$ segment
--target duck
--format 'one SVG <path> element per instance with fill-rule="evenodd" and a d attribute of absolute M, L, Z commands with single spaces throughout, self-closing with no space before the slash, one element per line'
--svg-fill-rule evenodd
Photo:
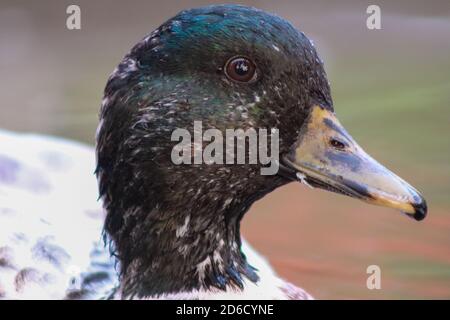
<path fill-rule="evenodd" d="M 416 189 L 368 155 L 345 129 L 336 116 L 324 64 L 311 40 L 283 18 L 256 8 L 239 5 L 213 5 L 182 11 L 139 41 L 125 56 L 107 80 L 99 115 L 95 148 L 74 141 L 48 136 L 0 131 L 0 298 L 13 299 L 313 299 L 309 293 L 278 276 L 266 259 L 259 254 L 241 237 L 240 224 L 252 204 L 279 187 L 295 182 L 397 210 L 418 221 L 424 219 L 427 213 L 426 201 Z M 277 174 L 261 174 L 262 163 L 175 163 L 171 157 L 176 143 L 171 134 L 180 127 L 194 134 L 194 121 L 201 121 L 204 130 L 211 129 L 224 134 L 227 129 L 276 129 L 278 133 Z M 197 147 L 189 143 L 187 150 Z"/>

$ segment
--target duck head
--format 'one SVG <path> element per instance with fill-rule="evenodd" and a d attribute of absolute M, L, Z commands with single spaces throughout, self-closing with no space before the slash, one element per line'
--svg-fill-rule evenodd
<path fill-rule="evenodd" d="M 119 260 L 122 277 L 121 290 L 125 296 L 147 296 L 191 290 L 244 288 L 246 281 L 258 282 L 257 271 L 248 264 L 241 250 L 239 226 L 241 219 L 252 203 L 276 188 L 292 181 L 301 181 L 312 186 L 340 193 L 372 203 L 398 209 L 420 221 L 426 214 L 425 201 L 415 189 L 367 155 L 340 124 L 335 115 L 329 86 L 322 62 L 310 40 L 285 20 L 257 9 L 233 5 L 206 7 L 184 11 L 166 22 L 137 44 L 124 58 L 110 77 L 105 89 L 97 137 L 97 174 L 101 196 L 107 213 L 105 231 Z M 262 175 L 259 164 L 176 164 L 170 159 L 175 143 L 171 138 L 174 129 L 183 128 L 194 134 L 194 121 L 202 121 L 203 130 L 214 129 L 225 134 L 226 129 L 279 129 L 279 169 L 276 175 Z"/>

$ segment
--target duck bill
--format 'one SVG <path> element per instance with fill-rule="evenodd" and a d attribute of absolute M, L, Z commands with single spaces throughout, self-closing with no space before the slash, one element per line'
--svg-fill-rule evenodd
<path fill-rule="evenodd" d="M 305 184 L 350 196 L 372 204 L 397 209 L 418 221 L 425 218 L 427 211 L 426 202 L 419 192 L 402 179 L 383 166 L 367 154 L 354 140 L 343 127 L 332 112 L 319 106 L 314 106 L 307 121 L 300 131 L 299 140 L 291 147 L 290 152 L 283 157 L 282 165 L 295 174 L 296 178 Z"/>

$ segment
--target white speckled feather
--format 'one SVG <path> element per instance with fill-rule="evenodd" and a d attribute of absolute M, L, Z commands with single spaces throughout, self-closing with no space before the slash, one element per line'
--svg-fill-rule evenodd
<path fill-rule="evenodd" d="M 95 163 L 93 149 L 84 145 L 66 140 L 43 136 L 19 134 L 0 131 L 0 297 L 10 299 L 64 299 L 67 294 L 80 288 L 84 279 L 92 270 L 91 259 L 94 250 L 101 240 L 103 212 L 97 198 L 97 188 L 94 173 Z M 111 266 L 108 274 L 114 274 L 113 264 L 105 250 L 101 255 L 96 249 L 96 258 L 102 255 Z"/>

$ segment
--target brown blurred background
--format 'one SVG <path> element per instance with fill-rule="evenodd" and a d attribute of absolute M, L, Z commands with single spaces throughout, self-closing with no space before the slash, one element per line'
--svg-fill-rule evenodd
<path fill-rule="evenodd" d="M 261 252 L 267 256 L 281 275 L 306 289 L 318 298 L 402 298 L 450 298 L 450 4 L 449 0 L 437 1 L 309 1 L 245 1 L 239 2 L 273 12 L 287 19 L 313 39 L 325 63 L 331 84 L 336 111 L 344 125 L 369 153 L 422 191 L 430 204 L 429 217 L 419 224 L 391 210 L 372 206 L 344 197 L 291 184 L 274 192 L 255 204 L 244 220 L 243 231 L 247 239 Z M 215 3 L 211 1 L 7 1 L 0 2 L 0 128 L 60 135 L 93 144 L 99 105 L 107 77 L 131 46 L 149 32 L 182 9 Z M 66 30 L 66 6 L 77 3 L 81 8 L 82 29 L 77 31 Z M 372 264 L 380 265 L 382 273 L 382 290 L 366 289 L 366 267 Z M 382 30 L 366 29 L 366 8 L 370 3 L 381 6 Z"/>

